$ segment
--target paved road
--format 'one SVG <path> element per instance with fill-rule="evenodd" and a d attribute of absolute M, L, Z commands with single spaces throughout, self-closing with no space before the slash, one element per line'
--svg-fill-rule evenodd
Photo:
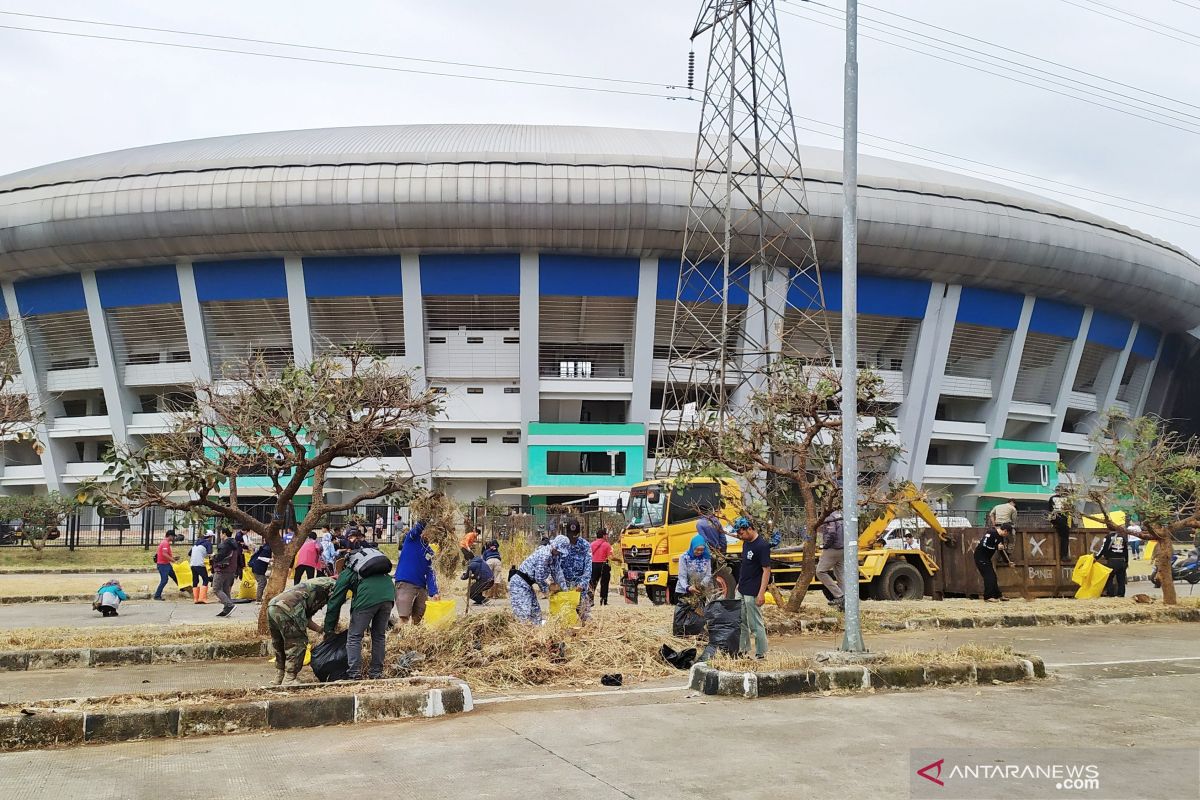
<path fill-rule="evenodd" d="M 1061 677 L 1034 685 L 1013 685 L 751 701 L 707 698 L 676 690 L 484 703 L 464 717 L 333 728 L 0 754 L 0 794 L 10 799 L 84 797 L 90 800 L 192 796 L 200 786 L 205 794 L 263 799 L 329 796 L 348 791 L 357 796 L 393 795 L 444 800 L 507 798 L 661 799 L 688 797 L 746 800 L 812 797 L 909 798 L 910 747 L 968 747 L 984 758 L 998 746 L 1089 746 L 1150 747 L 1163 730 L 1182 743 L 1200 742 L 1200 722 L 1187 703 L 1164 703 L 1162 699 L 1194 697 L 1200 690 L 1200 674 L 1152 677 Z M 1096 702 L 1079 702 L 1084 693 Z"/>

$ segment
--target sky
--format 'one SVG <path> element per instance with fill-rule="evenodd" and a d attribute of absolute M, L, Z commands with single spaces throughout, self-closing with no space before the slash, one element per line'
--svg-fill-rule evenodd
<path fill-rule="evenodd" d="M 659 86 L 612 84 L 208 39 L 0 14 L 0 174 L 87 154 L 167 141 L 257 131 L 374 124 L 490 122 L 613 126 L 695 131 L 700 104 L 683 100 L 521 85 L 13 30 L 11 26 L 186 43 L 386 66 L 623 88 L 660 95 L 680 94 L 660 86 L 684 83 L 690 34 L 702 0 L 608 0 L 604 3 L 537 0 L 366 0 L 337 4 L 307 0 L 211 0 L 199 3 L 56 0 L 0 0 L 0 10 L 251 38 L 419 58 L 653 82 Z M 859 152 L 965 171 L 1063 200 L 1200 254 L 1200 69 L 1200 0 L 873 0 L 860 6 L 860 129 L 905 145 L 864 138 Z M 797 116 L 838 124 L 842 117 L 843 33 L 835 28 L 842 8 L 838 0 L 776 0 L 793 107 Z M 1072 77 L 1095 84 L 1115 111 L 894 46 L 899 26 L 1051 71 L 1060 68 L 990 46 L 998 45 L 1091 73 Z M 798 118 L 800 140 L 806 144 L 841 147 L 831 128 Z M 707 42 L 696 40 L 697 73 L 703 74 Z M 1140 15 L 1117 22 L 1105 5 Z M 992 71 L 1012 76 L 1016 67 L 993 61 Z M 894 17 L 898 13 L 942 30 Z"/>

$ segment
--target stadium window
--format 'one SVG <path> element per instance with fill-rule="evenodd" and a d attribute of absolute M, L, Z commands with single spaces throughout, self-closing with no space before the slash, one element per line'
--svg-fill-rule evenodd
<path fill-rule="evenodd" d="M 503 393 L 508 394 L 520 394 L 520 387 L 504 387 Z"/>
<path fill-rule="evenodd" d="M 502 443 L 513 444 L 517 444 L 521 441 L 519 436 L 502 436 Z"/>
<path fill-rule="evenodd" d="M 447 344 L 447 338 L 443 336 L 433 336 L 429 337 L 429 344 Z"/>
<path fill-rule="evenodd" d="M 503 337 L 503 344 L 519 344 L 520 340 L 519 337 L 511 336 Z"/>
<path fill-rule="evenodd" d="M 471 437 L 471 444 L 487 444 L 489 438 L 485 437 Z"/>
<path fill-rule="evenodd" d="M 439 444 L 452 444 L 456 443 L 456 437 L 439 437 Z"/>
<path fill-rule="evenodd" d="M 483 394 L 484 392 L 483 387 L 467 387 L 467 394 Z"/>
<path fill-rule="evenodd" d="M 469 336 L 467 339 L 467 344 L 484 344 L 484 337 L 473 337 Z"/>

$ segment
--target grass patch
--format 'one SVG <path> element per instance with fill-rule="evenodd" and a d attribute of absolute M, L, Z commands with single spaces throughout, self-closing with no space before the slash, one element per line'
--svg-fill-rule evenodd
<path fill-rule="evenodd" d="M 226 643 L 257 640 L 256 622 L 167 627 L 160 625 L 131 626 L 100 629 L 78 628 L 28 628 L 0 631 L 0 650 L 26 650 L 45 649 L 126 647 L 219 642 Z"/>
<path fill-rule="evenodd" d="M 140 546 L 88 547 L 79 548 L 73 551 L 64 546 L 54 546 L 46 547 L 39 558 L 37 552 L 28 546 L 0 546 L 0 568 L 16 570 L 27 569 L 31 570 L 61 568 L 94 568 L 98 571 L 108 568 L 146 568 L 153 571 L 152 558 L 155 552 L 155 546 L 147 550 Z"/>

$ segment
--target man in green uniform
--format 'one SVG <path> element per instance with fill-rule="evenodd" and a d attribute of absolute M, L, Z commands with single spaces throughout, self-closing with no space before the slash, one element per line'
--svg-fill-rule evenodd
<path fill-rule="evenodd" d="M 298 683 L 298 673 L 302 669 L 308 644 L 307 629 L 319 633 L 323 629 L 311 619 L 320 609 L 326 606 L 333 592 L 335 581 L 331 578 L 322 577 L 312 579 L 294 586 L 279 594 L 269 602 L 267 614 L 278 673 L 275 682 L 278 686 Z"/>
<path fill-rule="evenodd" d="M 337 627 L 341 608 L 349 591 L 353 593 L 346 647 L 349 680 L 359 680 L 361 673 L 362 642 L 365 634 L 369 629 L 371 636 L 371 659 L 368 669 L 368 677 L 374 679 L 382 677 L 389 619 L 395 600 L 395 590 L 388 563 L 388 572 L 362 577 L 349 562 L 340 574 L 329 601 L 324 620 L 324 632 L 327 637 L 333 634 Z"/>

